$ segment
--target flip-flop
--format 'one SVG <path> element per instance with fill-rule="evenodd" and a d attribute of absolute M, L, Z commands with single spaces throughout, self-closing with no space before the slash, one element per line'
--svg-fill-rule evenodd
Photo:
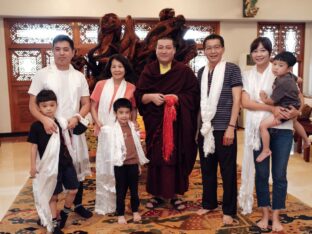
<path fill-rule="evenodd" d="M 146 203 L 145 207 L 149 209 L 154 209 L 159 207 L 166 202 L 162 199 L 157 197 L 153 197 Z M 148 204 L 151 204 L 151 206 L 148 206 Z"/>

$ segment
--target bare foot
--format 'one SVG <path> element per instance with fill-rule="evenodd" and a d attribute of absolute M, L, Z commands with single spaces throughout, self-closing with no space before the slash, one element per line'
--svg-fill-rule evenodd
<path fill-rule="evenodd" d="M 262 151 L 258 157 L 256 159 L 257 162 L 261 162 L 266 158 L 270 156 L 271 156 L 272 152 L 269 150 L 265 151 Z"/>
<path fill-rule="evenodd" d="M 305 149 L 309 147 L 310 147 L 311 143 L 310 139 L 308 138 L 307 137 L 304 141 L 303 148 Z"/>
<path fill-rule="evenodd" d="M 118 224 L 127 224 L 127 222 L 125 218 L 125 216 L 118 216 Z"/>
<path fill-rule="evenodd" d="M 283 229 L 283 227 L 279 220 L 273 220 L 272 225 L 272 231 L 277 232 L 284 230 Z"/>
<path fill-rule="evenodd" d="M 258 223 L 257 221 L 257 226 L 262 229 L 267 229 L 268 227 L 268 220 L 264 218 L 262 218 Z"/>
<path fill-rule="evenodd" d="M 206 209 L 202 208 L 200 209 L 195 213 L 198 215 L 203 215 L 211 211 L 211 210 Z"/>
<path fill-rule="evenodd" d="M 139 213 L 138 212 L 134 212 L 133 215 L 133 222 L 137 222 L 141 221 L 141 217 Z"/>
<path fill-rule="evenodd" d="M 231 216 L 227 215 L 223 215 L 223 224 L 228 225 L 233 223 L 233 218 Z"/>

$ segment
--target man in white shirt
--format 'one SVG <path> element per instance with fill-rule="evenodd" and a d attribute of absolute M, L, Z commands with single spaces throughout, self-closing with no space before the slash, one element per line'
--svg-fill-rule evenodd
<path fill-rule="evenodd" d="M 44 89 L 52 89 L 56 94 L 58 102 L 58 106 L 56 114 L 56 118 L 65 118 L 68 122 L 68 128 L 71 132 L 78 124 L 81 118 L 87 115 L 90 109 L 89 90 L 88 85 L 84 76 L 82 73 L 74 69 L 71 65 L 71 61 L 74 55 L 74 43 L 67 35 L 58 35 L 53 40 L 53 47 L 54 63 L 38 71 L 33 79 L 28 92 L 30 94 L 29 107 L 31 114 L 42 123 L 47 134 L 51 134 L 57 131 L 57 126 L 53 120 L 41 114 L 35 100 L 38 93 Z M 74 150 L 77 154 L 73 160 L 80 184 L 76 197 L 74 201 L 75 207 L 74 211 L 84 218 L 90 218 L 93 213 L 82 206 L 83 184 L 82 182 L 86 175 L 90 174 L 88 151 L 86 141 L 84 134 L 78 135 L 72 135 L 72 142 Z"/>

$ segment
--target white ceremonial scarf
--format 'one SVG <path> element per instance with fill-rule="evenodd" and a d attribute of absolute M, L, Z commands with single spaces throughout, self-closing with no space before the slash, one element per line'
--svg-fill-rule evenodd
<path fill-rule="evenodd" d="M 33 191 L 35 204 L 37 211 L 39 217 L 43 226 L 46 226 L 49 232 L 53 232 L 52 215 L 51 210 L 49 204 L 51 197 L 52 197 L 56 187 L 57 181 L 59 163 L 60 143 L 60 136 L 59 134 L 63 134 L 64 139 L 66 145 L 69 151 L 72 156 L 72 148 L 70 142 L 69 134 L 67 128 L 67 121 L 64 119 L 57 119 L 62 129 L 61 133 L 59 128 L 57 133 L 53 133 L 50 138 L 44 153 L 41 159 L 37 153 L 36 164 L 36 168 L 38 172 L 33 180 Z"/>
<path fill-rule="evenodd" d="M 241 181 L 242 181 L 239 193 L 238 200 L 239 204 L 242 209 L 242 214 L 247 214 L 252 212 L 253 202 L 253 195 L 255 175 L 254 155 L 253 152 L 255 150 L 259 150 L 261 145 L 260 131 L 259 128 L 261 120 L 271 113 L 264 111 L 254 111 L 246 109 L 245 139 L 244 146 L 244 153 L 242 165 Z M 272 92 L 272 87 L 275 77 L 272 72 L 272 65 L 270 63 L 262 75 L 258 73 L 256 67 L 254 67 L 249 71 L 243 73 L 243 81 L 244 91 L 247 92 L 251 100 L 261 102 L 259 94 L 262 89 L 270 96 Z"/>
<path fill-rule="evenodd" d="M 103 125 L 100 130 L 98 136 L 98 142 L 96 156 L 96 191 L 95 212 L 99 214 L 106 215 L 104 214 L 115 212 L 116 206 L 116 202 L 114 170 L 114 166 L 112 163 L 110 151 L 111 148 L 109 139 L 111 132 L 111 128 L 115 121 L 115 116 L 110 104 L 119 98 L 123 98 L 125 95 L 127 83 L 124 79 L 120 84 L 113 101 L 114 87 L 114 80 L 111 78 L 105 82 L 101 95 L 98 107 L 98 117 Z"/>
<path fill-rule="evenodd" d="M 112 139 L 111 149 L 112 161 L 113 165 L 118 166 L 122 166 L 127 154 L 127 150 L 126 148 L 123 134 L 122 129 L 118 121 L 116 121 L 112 128 L 112 136 L 111 141 Z M 131 130 L 131 133 L 134 141 L 135 147 L 137 152 L 140 165 L 143 165 L 149 162 L 149 161 L 145 156 L 140 140 L 139 134 L 135 129 L 135 127 L 133 122 L 129 121 L 128 123 Z"/>
<path fill-rule="evenodd" d="M 62 98 L 62 90 L 70 93 L 69 94 L 70 99 L 65 101 L 70 102 L 70 109 L 63 110 L 61 105 L 58 106 L 56 114 L 56 118 L 60 119 L 64 118 L 69 119 L 77 113 L 79 113 L 80 105 L 80 93 L 78 92 L 81 88 L 81 78 L 79 73 L 74 69 L 72 65 L 69 66 L 69 70 L 68 79 L 70 83 L 68 87 L 62 87 L 59 80 L 62 77 L 59 77 L 59 71 L 54 63 L 48 66 L 48 77 L 46 87 L 51 89 L 57 94 L 58 100 Z M 90 166 L 88 149 L 85 135 L 84 133 L 79 135 L 72 134 L 72 145 L 74 152 L 72 157 L 74 166 L 76 170 L 77 176 L 79 181 L 83 181 L 87 175 L 91 174 Z"/>
<path fill-rule="evenodd" d="M 217 110 L 217 107 L 222 89 L 223 86 L 226 63 L 225 61 L 220 61 L 214 69 L 212 79 L 209 95 L 208 94 L 208 82 L 209 62 L 205 67 L 202 75 L 201 84 L 201 97 L 200 104 L 202 121 L 203 123 L 201 129 L 201 133 L 204 138 L 204 142 L 203 149 L 205 157 L 209 154 L 214 153 L 215 149 L 215 143 L 213 133 L 213 127 L 211 122 L 215 115 Z"/>

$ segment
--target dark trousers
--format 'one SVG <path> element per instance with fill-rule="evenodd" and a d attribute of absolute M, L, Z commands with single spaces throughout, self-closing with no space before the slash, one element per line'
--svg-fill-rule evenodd
<path fill-rule="evenodd" d="M 138 166 L 137 164 L 133 164 L 131 165 L 115 166 L 114 169 L 116 185 L 116 207 L 117 215 L 119 216 L 123 216 L 125 211 L 125 199 L 127 192 L 128 188 L 130 189 L 130 193 L 131 197 L 130 201 L 132 212 L 136 212 L 138 211 L 139 203 L 140 203 L 138 193 L 138 189 L 139 171 Z"/>
<path fill-rule="evenodd" d="M 78 190 L 73 203 L 74 203 L 75 206 L 82 204 L 83 192 L 83 182 L 79 182 L 79 185 Z"/>
<path fill-rule="evenodd" d="M 217 197 L 217 173 L 218 163 L 220 164 L 220 168 L 223 184 L 223 204 L 222 206 L 223 214 L 232 216 L 236 215 L 237 209 L 237 175 L 236 171 L 237 167 L 236 165 L 237 153 L 237 143 L 236 130 L 233 144 L 229 146 L 223 146 L 223 136 L 225 131 L 214 131 L 213 135 L 215 139 L 215 153 L 206 155 L 208 156 L 204 158 L 203 145 L 203 138 L 201 135 L 199 138 L 199 148 L 202 178 L 203 189 L 202 204 L 203 208 L 209 210 L 217 208 L 218 204 Z"/>

